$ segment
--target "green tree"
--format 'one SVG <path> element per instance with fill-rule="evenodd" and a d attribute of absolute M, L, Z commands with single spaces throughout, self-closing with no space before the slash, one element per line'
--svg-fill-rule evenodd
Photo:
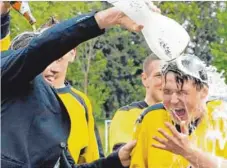
<path fill-rule="evenodd" d="M 227 82 L 227 46 L 227 28 L 226 30 L 227 24 L 227 2 L 223 2 L 219 5 L 219 9 L 217 15 L 218 23 L 217 34 L 218 36 L 216 41 L 212 43 L 211 44 L 210 46 L 213 57 L 214 55 L 213 61 L 213 65 L 215 65 L 218 69 L 220 71 L 224 70 L 225 71 L 224 76 Z"/>

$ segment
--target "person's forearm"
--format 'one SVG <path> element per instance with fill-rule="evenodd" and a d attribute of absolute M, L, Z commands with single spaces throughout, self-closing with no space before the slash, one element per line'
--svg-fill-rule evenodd
<path fill-rule="evenodd" d="M 104 31 L 99 28 L 92 13 L 91 15 L 85 15 L 82 17 L 78 17 L 68 20 L 57 25 L 47 30 L 37 37 L 33 39 L 27 47 L 21 50 L 14 51 L 10 56 L 4 58 L 1 63 L 2 74 L 2 78 L 3 86 L 8 86 L 11 84 L 15 84 L 27 82 L 31 81 L 34 77 L 41 73 L 49 64 L 58 59 L 64 55 L 69 51 L 74 48 L 81 43 L 92 38 L 104 33 Z"/>
<path fill-rule="evenodd" d="M 227 168 L 227 161 L 226 159 L 215 156 L 214 156 L 209 153 L 204 152 L 199 149 L 193 149 L 184 156 L 194 167 L 192 168 Z"/>
<path fill-rule="evenodd" d="M 28 52 L 32 52 L 30 57 L 27 58 L 29 63 L 33 65 L 27 68 L 35 68 L 38 63 L 39 65 L 37 68 L 40 74 L 49 64 L 58 59 L 77 46 L 81 43 L 98 36 L 104 33 L 104 30 L 99 29 L 92 13 L 89 15 L 85 15 L 68 20 L 58 24 L 49 29 L 44 32 L 39 36 L 33 40 L 32 40 L 26 50 Z"/>
<path fill-rule="evenodd" d="M 126 168 L 124 167 L 123 167 L 121 161 L 119 157 L 119 151 L 117 152 L 111 153 L 108 157 L 104 158 L 101 158 L 97 160 L 90 163 L 80 164 L 75 164 L 75 163 L 68 150 L 63 150 L 62 153 L 60 161 L 60 167 L 69 168 Z"/>
<path fill-rule="evenodd" d="M 114 18 L 120 17 L 118 16 L 123 14 L 119 11 L 115 9 L 117 8 L 110 8 L 96 13 L 95 16 L 96 21 L 99 26 L 100 29 L 108 28 L 116 24 L 117 24 L 116 21 L 117 19 Z M 112 10 L 112 12 L 107 12 L 107 10 L 109 11 Z"/>
<path fill-rule="evenodd" d="M 124 167 L 123 167 L 118 156 L 118 153 L 116 152 L 114 153 L 113 153 L 106 158 L 102 158 L 95 161 L 91 163 L 84 164 L 78 165 L 74 165 L 73 168 L 126 168 Z"/>

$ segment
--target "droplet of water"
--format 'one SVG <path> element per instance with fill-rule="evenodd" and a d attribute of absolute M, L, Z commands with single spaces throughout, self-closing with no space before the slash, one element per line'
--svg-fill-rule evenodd
<path fill-rule="evenodd" d="M 222 150 L 224 150 L 225 145 L 227 142 L 227 86 L 225 82 L 225 78 L 223 76 L 224 71 L 220 72 L 218 72 L 216 67 L 212 66 L 208 66 L 210 67 L 207 67 L 208 77 L 209 93 L 208 100 L 222 100 L 222 102 L 220 106 L 214 107 L 214 111 L 212 112 L 212 116 L 211 116 L 214 121 L 214 130 L 208 130 L 207 135 L 207 137 L 211 139 L 215 139 L 215 141 L 218 141 L 219 147 Z"/>

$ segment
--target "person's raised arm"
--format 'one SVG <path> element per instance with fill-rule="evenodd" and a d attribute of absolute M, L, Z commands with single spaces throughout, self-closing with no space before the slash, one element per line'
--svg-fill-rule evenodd
<path fill-rule="evenodd" d="M 99 35 L 105 31 L 99 28 L 97 24 L 93 14 L 78 17 L 74 18 L 63 22 L 45 31 L 41 34 L 34 38 L 26 47 L 22 49 L 3 52 L 1 54 L 1 70 L 2 74 L 1 78 L 2 82 L 2 87 L 7 87 L 16 84 L 16 85 L 23 84 L 32 80 L 36 76 L 42 72 L 49 64 L 58 59 L 72 49 L 78 45 L 83 42 Z"/>
<path fill-rule="evenodd" d="M 37 37 L 32 40 L 24 49 L 17 50 L 15 51 L 2 53 L 1 70 L 2 74 L 1 78 L 2 82 L 2 87 L 5 88 L 9 87 L 15 84 L 19 85 L 30 81 L 36 76 L 42 72 L 49 64 L 58 59 L 69 51 L 77 46 L 81 43 L 92 38 L 104 33 L 104 29 L 111 27 L 115 25 L 121 25 L 125 26 L 128 30 L 140 31 L 142 28 L 142 26 L 138 25 L 130 19 L 120 11 L 115 8 L 111 8 L 92 14 L 85 15 L 68 20 L 61 23 L 45 31 Z"/>

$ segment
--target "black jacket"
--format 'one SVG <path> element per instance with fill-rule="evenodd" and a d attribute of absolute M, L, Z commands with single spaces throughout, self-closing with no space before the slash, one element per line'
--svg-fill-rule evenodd
<path fill-rule="evenodd" d="M 2 106 L 1 115 L 1 168 L 53 168 L 59 159 L 60 163 L 64 161 L 65 153 L 67 149 L 67 141 L 70 130 L 70 122 L 68 114 L 63 104 L 57 95 L 54 89 L 45 82 L 40 74 L 50 63 L 59 58 L 78 45 L 83 42 L 104 33 L 104 30 L 100 30 L 94 18 L 93 14 L 90 14 L 68 20 L 57 25 L 51 28 L 36 38 L 32 40 L 28 47 L 18 50 L 8 51 L 1 53 L 1 88 L 2 94 L 1 108 Z M 120 166 L 120 162 L 116 154 L 106 159 L 101 159 L 92 164 L 77 166 L 82 168 L 99 167 L 105 166 L 110 167 L 115 165 L 116 167 Z M 73 166 L 72 160 L 68 166 Z M 66 165 L 60 164 L 60 168 Z"/>

